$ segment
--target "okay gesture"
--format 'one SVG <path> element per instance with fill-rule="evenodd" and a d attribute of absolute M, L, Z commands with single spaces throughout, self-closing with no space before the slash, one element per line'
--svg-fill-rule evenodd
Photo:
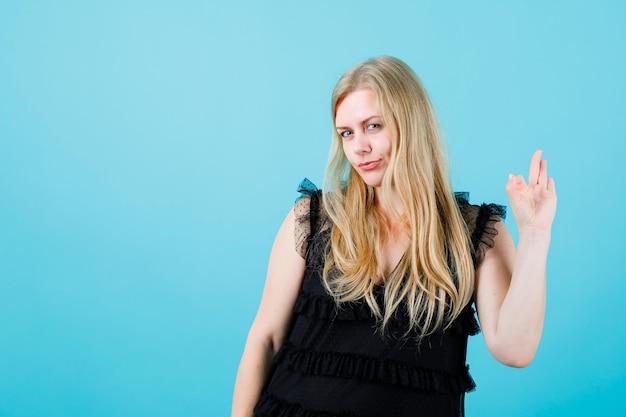
<path fill-rule="evenodd" d="M 538 149 L 533 155 L 531 161 L 527 185 L 522 175 L 511 175 L 506 186 L 506 191 L 510 201 L 511 208 L 519 230 L 526 229 L 534 229 L 538 231 L 550 231 L 551 225 L 555 215 L 557 199 L 554 182 L 552 178 L 548 176 L 547 167 L 547 161 L 541 159 L 542 151 Z"/>

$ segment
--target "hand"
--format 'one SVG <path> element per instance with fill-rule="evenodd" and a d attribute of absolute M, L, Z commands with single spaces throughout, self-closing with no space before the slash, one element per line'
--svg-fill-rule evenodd
<path fill-rule="evenodd" d="M 506 186 L 506 191 L 509 198 L 512 211 L 520 231 L 527 228 L 549 232 L 555 213 L 557 200 L 554 181 L 547 173 L 547 161 L 541 159 L 542 151 L 536 150 L 531 160 L 528 181 L 527 185 L 522 175 L 511 175 Z"/>

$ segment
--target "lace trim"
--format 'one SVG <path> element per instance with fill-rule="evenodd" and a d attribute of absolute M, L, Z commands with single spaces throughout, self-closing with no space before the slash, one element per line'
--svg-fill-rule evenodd
<path fill-rule="evenodd" d="M 311 211 L 312 197 L 317 191 L 317 189 L 313 183 L 306 178 L 305 178 L 298 187 L 297 191 L 301 193 L 299 197 L 297 198 L 293 209 L 295 218 L 294 231 L 295 244 L 296 250 L 304 259 L 308 245 L 308 240 L 311 235 L 311 224 L 310 217 Z"/>
<path fill-rule="evenodd" d="M 494 239 L 498 233 L 495 227 L 496 223 L 505 219 L 506 215 L 506 207 L 498 204 L 483 204 L 479 206 L 469 204 L 469 193 L 465 192 L 456 192 L 455 196 L 459 205 L 460 210 L 470 232 L 470 239 L 472 244 L 474 264 L 477 268 L 484 258 L 486 252 L 494 246 Z"/>
<path fill-rule="evenodd" d="M 484 258 L 486 252 L 494 246 L 494 238 L 498 233 L 494 225 L 505 218 L 506 212 L 506 207 L 494 204 L 482 204 L 480 207 L 475 229 L 472 238 L 472 242 L 475 249 L 476 266 L 480 264 Z"/>
<path fill-rule="evenodd" d="M 276 363 L 285 363 L 289 370 L 310 375 L 355 379 L 413 388 L 421 390 L 446 394 L 452 394 L 472 391 L 476 386 L 469 373 L 469 369 L 467 365 L 456 374 L 451 374 L 436 370 L 423 368 L 409 365 L 389 359 L 380 360 L 376 358 L 346 353 L 330 352 L 317 352 L 298 349 L 292 344 L 287 342 L 277 354 L 275 359 Z"/>
<path fill-rule="evenodd" d="M 300 183 L 296 191 L 302 194 L 296 199 L 296 203 L 297 202 L 303 198 L 309 196 L 313 195 L 319 191 L 315 184 L 308 179 L 309 178 L 304 178 Z"/>
<path fill-rule="evenodd" d="M 254 410 L 254 415 L 257 417 L 368 417 L 368 416 L 351 412 L 331 413 L 332 412 L 319 411 L 308 409 L 301 405 L 288 402 L 281 399 L 266 392 L 263 392 L 259 401 Z"/>
<path fill-rule="evenodd" d="M 301 194 L 296 200 L 294 207 L 295 226 L 294 224 L 295 245 L 296 250 L 302 258 L 306 258 L 307 251 L 313 238 L 322 230 L 322 226 L 327 223 L 326 219 L 323 215 L 321 208 L 321 191 L 309 180 L 306 177 L 299 185 L 297 191 Z"/>

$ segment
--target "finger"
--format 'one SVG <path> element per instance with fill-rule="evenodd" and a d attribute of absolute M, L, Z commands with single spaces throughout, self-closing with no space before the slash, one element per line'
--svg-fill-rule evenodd
<path fill-rule="evenodd" d="M 547 184 L 547 190 L 551 192 L 552 193 L 556 193 L 556 190 L 554 181 L 552 177 L 548 177 Z"/>
<path fill-rule="evenodd" d="M 546 188 L 547 186 L 548 179 L 547 170 L 547 160 L 540 160 L 540 165 L 539 172 L 538 183 L 542 188 Z"/>
<path fill-rule="evenodd" d="M 526 187 L 526 184 L 524 179 L 522 175 L 517 175 L 509 174 L 509 178 L 506 186 L 505 189 L 507 193 L 511 193 L 522 189 Z"/>
<path fill-rule="evenodd" d="M 534 153 L 531 159 L 530 170 L 529 168 L 528 184 L 531 185 L 537 184 L 538 182 L 540 167 L 540 162 L 542 153 L 541 149 L 534 152 Z"/>

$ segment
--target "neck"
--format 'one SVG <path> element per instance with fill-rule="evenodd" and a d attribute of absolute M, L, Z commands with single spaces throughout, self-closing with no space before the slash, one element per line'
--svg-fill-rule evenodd
<path fill-rule="evenodd" d="M 390 190 L 383 198 L 383 193 L 380 187 L 375 187 L 375 203 L 377 208 L 383 216 L 389 229 L 393 230 L 401 223 L 400 219 L 404 216 L 404 209 L 399 196 L 395 190 Z"/>

